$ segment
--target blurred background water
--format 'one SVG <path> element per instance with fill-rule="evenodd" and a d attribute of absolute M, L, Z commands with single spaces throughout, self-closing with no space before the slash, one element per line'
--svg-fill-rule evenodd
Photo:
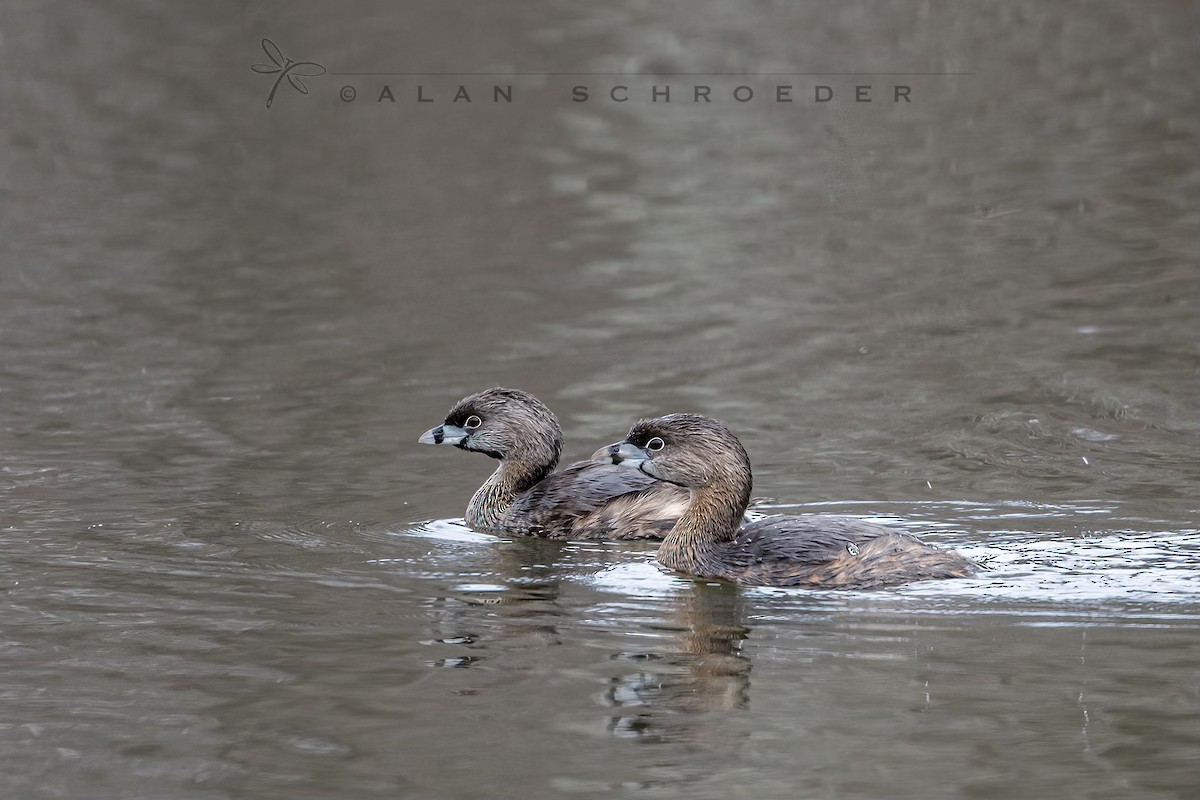
<path fill-rule="evenodd" d="M 644 3 L 574 4 L 230 2 L 164 6 L 142 1 L 91 5 L 45 2 L 0 8 L 0 355 L 0 795 L 19 798 L 912 797 L 1174 798 L 1200 795 L 1199 411 L 1197 6 L 1192 3 Z M 832 511 L 887 521 L 988 563 L 977 578 L 845 594 L 735 589 L 660 574 L 648 545 L 511 540 L 469 532 L 458 518 L 491 462 L 414 444 L 460 396 L 498 383 L 534 391 L 560 414 L 573 460 L 620 436 L 638 416 L 690 409 L 722 417 L 741 435 L 755 463 L 756 493 L 784 512 Z M 255 74 L 263 37 L 328 71 L 264 104 L 276 75 Z M 491 103 L 494 84 L 512 85 L 513 103 Z M 712 104 L 688 102 L 698 84 L 712 87 Z M 793 103 L 771 102 L 779 84 L 794 86 Z M 858 84 L 872 85 L 872 104 L 851 102 Z M 890 102 L 895 84 L 911 86 L 911 103 Z M 817 84 L 833 88 L 834 101 L 811 102 Z M 474 102 L 450 102 L 461 83 Z"/>

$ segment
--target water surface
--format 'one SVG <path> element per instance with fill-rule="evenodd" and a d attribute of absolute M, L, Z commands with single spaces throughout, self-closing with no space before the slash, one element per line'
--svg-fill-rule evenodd
<path fill-rule="evenodd" d="M 53 3 L 0 10 L 0 344 L 0 795 L 27 798 L 891 797 L 1183 798 L 1200 792 L 1200 578 L 1197 274 L 1197 12 L 1192 4 L 611 4 L 601 7 L 358 3 L 349 14 L 309 1 L 160 7 L 129 1 L 99 8 Z M 554 543 L 473 534 L 458 519 L 490 462 L 414 443 L 461 396 L 497 383 L 532 390 L 560 414 L 573 460 L 618 437 L 640 416 L 687 409 L 723 417 L 744 439 L 772 512 L 850 514 L 907 528 L 986 563 L 979 577 L 857 593 L 737 589 L 662 574 L 646 544 Z M 252 72 L 263 36 L 329 70 L 263 107 L 273 78 Z M 512 104 L 484 103 L 495 77 L 332 74 L 417 71 L 517 72 Z M 911 85 L 913 103 L 843 101 L 862 82 Z M 682 102 L 700 82 L 713 87 L 712 104 Z M 855 71 L 962 75 L 766 75 Z M 837 102 L 807 102 L 816 84 L 834 88 Z M 768 101 L 783 83 L 795 86 L 793 104 Z M 604 98 L 616 84 L 630 86 L 628 103 Z M 652 87 L 670 84 L 672 102 L 653 102 Z M 449 103 L 461 82 L 476 102 Z"/>

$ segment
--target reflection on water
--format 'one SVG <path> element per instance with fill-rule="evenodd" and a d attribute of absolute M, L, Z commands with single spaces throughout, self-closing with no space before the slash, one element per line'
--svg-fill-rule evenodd
<path fill-rule="evenodd" d="M 705 723 L 692 721 L 684 715 L 705 711 L 735 711 L 746 707 L 750 664 L 740 651 L 742 641 L 750 631 L 742 623 L 739 591 L 729 586 L 696 584 L 694 589 L 675 598 L 677 627 L 670 631 L 671 647 L 664 650 L 635 650 L 618 653 L 614 658 L 634 662 L 644 671 L 612 678 L 613 685 L 604 698 L 622 715 L 612 718 L 608 729 L 616 735 L 659 739 L 698 739 Z"/>
<path fill-rule="evenodd" d="M 728 3 L 519 7 L 471 2 L 452 20 L 437 6 L 358 3 L 348 15 L 311 2 L 161 8 L 136 1 L 118 6 L 31 5 L 0 10 L 0 196 L 0 522 L 6 553 L 0 564 L 0 795 L 25 798 L 590 797 L 1186 797 L 1196 793 L 1200 615 L 1195 296 L 1197 196 L 1194 10 L 1189 3 L 1046 5 Z M 532 390 L 560 414 L 574 461 L 650 414 L 693 409 L 726 418 L 750 450 L 764 513 L 845 513 L 904 527 L 987 563 L 972 579 L 845 593 L 708 586 L 659 571 L 650 544 L 556 543 L 477 535 L 454 520 L 491 467 L 483 458 L 435 459 L 411 442 L 458 397 L 496 383 Z M 598 102 L 611 77 L 524 75 L 510 105 L 376 104 L 339 98 L 340 76 L 312 78 L 309 96 L 284 87 L 266 112 L 260 39 L 269 35 L 290 55 L 344 70 L 638 73 L 628 103 Z M 660 73 L 839 72 L 974 72 L 912 77 L 912 104 L 652 103 L 648 86 L 699 82 Z M 593 102 L 570 102 L 575 81 L 594 87 Z M 794 76 L 798 96 L 819 78 Z M 785 78 L 744 78 L 760 89 Z"/>

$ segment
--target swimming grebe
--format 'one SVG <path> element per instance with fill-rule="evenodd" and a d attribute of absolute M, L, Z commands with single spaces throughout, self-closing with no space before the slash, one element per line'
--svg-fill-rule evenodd
<path fill-rule="evenodd" d="M 636 423 L 625 439 L 595 452 L 594 461 L 631 467 L 645 475 L 689 489 L 692 497 L 687 510 L 659 547 L 657 561 L 670 569 L 700 577 L 722 579 L 742 584 L 818 588 L 866 588 L 926 579 L 970 576 L 979 566 L 957 553 L 931 546 L 906 533 L 851 518 L 823 516 L 777 516 L 743 524 L 752 484 L 750 459 L 740 442 L 722 422 L 697 414 L 674 414 Z"/>
<path fill-rule="evenodd" d="M 576 462 L 554 473 L 564 442 L 559 421 L 546 405 L 526 391 L 496 387 L 468 396 L 453 406 L 442 424 L 421 435 L 419 443 L 455 446 L 464 450 L 479 452 L 499 460 L 499 467 L 472 497 L 464 519 L 475 531 L 516 533 L 557 539 L 664 538 L 687 507 L 688 491 L 637 472 L 590 461 Z"/>

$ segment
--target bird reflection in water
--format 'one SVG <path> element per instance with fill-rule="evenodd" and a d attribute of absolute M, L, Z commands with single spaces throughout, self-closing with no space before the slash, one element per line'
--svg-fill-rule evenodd
<path fill-rule="evenodd" d="M 612 659 L 637 663 L 638 671 L 612 678 L 603 700 L 619 712 L 609 719 L 608 730 L 616 736 L 658 741 L 687 737 L 698 713 L 740 710 L 746 708 L 751 664 L 741 652 L 741 647 L 750 630 L 742 624 L 741 596 L 735 585 L 695 582 L 676 599 L 676 618 L 679 626 L 671 628 L 671 647 L 655 651 L 628 651 L 615 654 Z"/>

